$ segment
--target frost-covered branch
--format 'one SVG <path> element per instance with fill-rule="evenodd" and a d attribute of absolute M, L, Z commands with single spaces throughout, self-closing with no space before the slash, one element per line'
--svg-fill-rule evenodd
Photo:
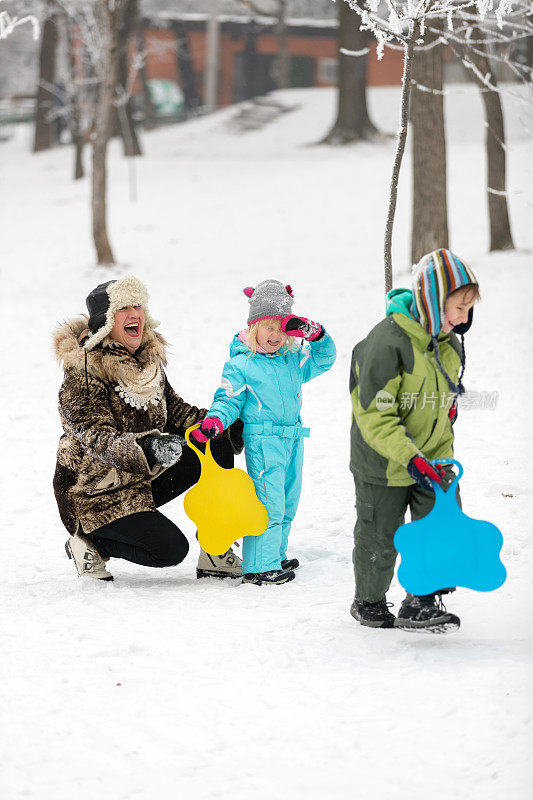
<path fill-rule="evenodd" d="M 38 40 L 40 33 L 40 28 L 38 20 L 35 16 L 30 14 L 19 18 L 16 13 L 13 15 L 3 9 L 0 13 L 0 40 L 7 39 L 8 36 L 18 27 L 25 24 L 31 24 L 33 28 L 33 39 Z M 4 0 L 0 0 L 0 4 L 6 1 Z"/>
<path fill-rule="evenodd" d="M 456 20 L 460 20 L 464 14 L 471 12 L 470 16 L 478 22 L 493 23 L 497 28 L 502 28 L 508 17 L 513 14 L 513 7 L 517 5 L 517 0 L 418 0 L 386 0 L 388 15 L 382 13 L 382 4 L 380 0 L 344 0 L 361 18 L 361 29 L 371 31 L 378 44 L 377 55 L 379 60 L 383 57 L 384 49 L 387 44 L 394 41 L 406 44 L 410 27 L 415 24 L 417 31 L 417 44 L 423 44 L 429 19 L 445 19 L 449 31 L 453 31 Z M 526 4 L 531 5 L 530 0 Z"/>
<path fill-rule="evenodd" d="M 505 25 L 511 26 L 515 39 L 517 35 L 516 26 L 520 26 L 523 32 L 528 30 L 527 18 L 533 5 L 532 0 L 383 0 L 337 0 L 347 3 L 360 19 L 360 30 L 372 32 L 377 44 L 377 58 L 382 59 L 386 46 L 395 49 L 400 45 L 404 51 L 404 68 L 399 131 L 390 187 L 388 213 L 385 228 L 384 254 L 385 286 L 387 293 L 392 287 L 392 236 L 397 196 L 398 181 L 407 135 L 411 86 L 412 61 L 415 50 L 427 50 L 449 42 L 457 33 L 458 26 L 465 38 L 472 35 L 470 28 L 481 26 L 502 32 Z M 497 87 L 491 82 L 489 75 L 482 75 L 474 63 L 468 62 L 468 68 L 474 70 L 479 83 L 492 91 L 497 91 Z M 362 55 L 354 50 L 343 54 L 355 56 Z M 441 20 L 442 26 L 433 27 L 433 20 Z M 435 91 L 424 86 L 421 90 Z"/>

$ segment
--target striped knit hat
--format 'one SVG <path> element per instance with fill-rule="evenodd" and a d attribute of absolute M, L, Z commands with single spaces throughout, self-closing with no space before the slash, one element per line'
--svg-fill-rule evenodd
<path fill-rule="evenodd" d="M 424 329 L 433 337 L 438 336 L 444 323 L 444 308 L 447 297 L 456 290 L 468 284 L 478 284 L 477 279 L 471 269 L 459 258 L 447 249 L 439 249 L 422 257 L 416 266 L 413 278 L 413 305 L 412 312 Z"/>
<path fill-rule="evenodd" d="M 440 359 L 437 336 L 441 332 L 445 316 L 445 304 L 449 295 L 461 287 L 471 284 L 479 284 L 471 269 L 459 258 L 447 249 L 439 249 L 423 256 L 415 268 L 413 279 L 413 303 L 411 311 L 414 316 L 431 337 L 438 366 L 445 377 L 451 390 L 456 394 L 463 394 L 462 378 L 465 362 L 464 334 L 469 329 L 473 318 L 473 308 L 469 313 L 468 322 L 455 326 L 454 331 L 461 335 L 462 354 L 461 361 L 463 366 L 456 386 L 444 369 Z"/>

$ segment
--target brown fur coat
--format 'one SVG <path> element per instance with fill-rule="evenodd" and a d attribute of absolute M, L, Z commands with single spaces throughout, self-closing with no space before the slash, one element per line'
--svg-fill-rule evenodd
<path fill-rule="evenodd" d="M 82 346 L 87 334 L 87 317 L 82 316 L 59 326 L 54 335 L 54 345 L 57 358 L 64 367 L 64 378 L 59 394 L 59 410 L 64 431 L 59 444 L 54 482 L 54 490 L 62 521 L 71 534 L 76 533 L 80 525 L 88 533 L 114 520 L 137 512 L 155 510 L 150 482 L 162 469 L 156 466 L 151 472 L 138 439 L 152 432 L 172 432 L 183 436 L 188 427 L 203 419 L 207 411 L 185 403 L 171 387 L 163 371 L 166 362 L 165 341 L 158 332 L 145 328 L 141 345 L 133 356 L 122 346 L 107 337 L 94 349 L 86 354 Z"/>

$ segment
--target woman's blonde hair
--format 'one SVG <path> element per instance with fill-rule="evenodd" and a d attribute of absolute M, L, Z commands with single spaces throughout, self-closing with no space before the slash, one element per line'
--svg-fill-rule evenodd
<path fill-rule="evenodd" d="M 249 357 L 255 355 L 258 347 L 257 336 L 259 327 L 264 323 L 279 322 L 280 320 L 276 318 L 267 318 L 255 322 L 250 325 L 248 329 L 247 345 L 251 352 Z M 283 347 L 285 347 L 289 350 L 297 350 L 300 345 L 300 340 L 293 336 L 288 336 L 286 341 Z"/>

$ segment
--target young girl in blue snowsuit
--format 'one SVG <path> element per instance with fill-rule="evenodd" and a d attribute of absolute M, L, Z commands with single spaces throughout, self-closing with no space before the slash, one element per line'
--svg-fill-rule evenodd
<path fill-rule="evenodd" d="M 320 324 L 291 314 L 293 299 L 291 287 L 274 280 L 267 280 L 243 290 L 251 303 L 247 328 L 233 338 L 230 348 L 230 358 L 224 366 L 221 384 L 205 419 L 192 434 L 200 443 L 220 434 L 239 417 L 244 424 L 243 432 L 247 470 L 254 483 L 257 495 L 267 508 L 269 519 L 268 529 L 260 536 L 245 536 L 243 540 L 243 582 L 259 584 L 265 583 L 284 583 L 294 578 L 294 570 L 298 565 L 297 559 L 287 560 L 287 543 L 291 524 L 297 509 L 301 489 L 303 458 L 303 438 L 309 435 L 309 429 L 303 427 L 300 415 L 302 384 L 330 369 L 336 359 L 336 350 L 332 339 Z"/>

